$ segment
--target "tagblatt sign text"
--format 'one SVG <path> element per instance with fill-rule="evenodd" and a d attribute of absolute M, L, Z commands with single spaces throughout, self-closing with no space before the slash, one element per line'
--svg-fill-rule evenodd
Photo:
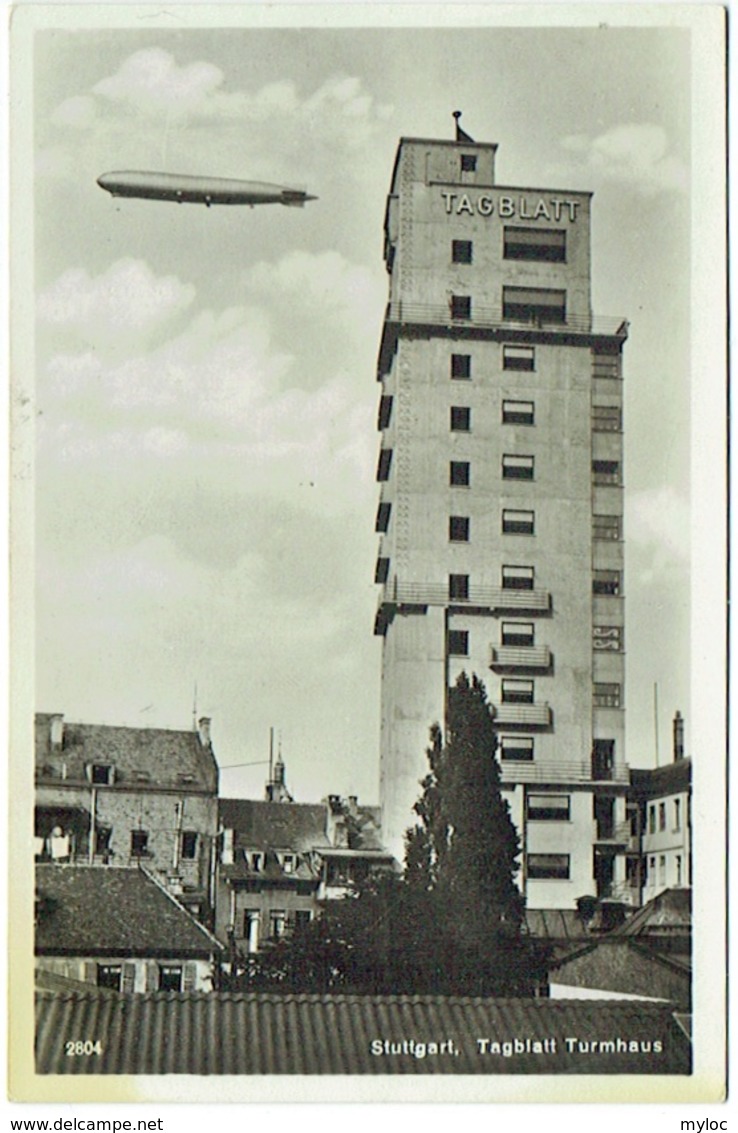
<path fill-rule="evenodd" d="M 502 218 L 515 218 L 521 220 L 567 221 L 574 223 L 577 218 L 577 211 L 582 202 L 566 198 L 484 193 L 478 194 L 441 190 L 441 196 L 445 205 L 445 212 L 450 215 L 460 215 L 464 214 L 488 216 L 497 215 Z"/>

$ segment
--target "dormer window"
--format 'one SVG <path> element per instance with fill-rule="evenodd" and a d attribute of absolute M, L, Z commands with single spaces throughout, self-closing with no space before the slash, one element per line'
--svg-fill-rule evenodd
<path fill-rule="evenodd" d="M 295 872 L 297 864 L 296 855 L 292 854 L 283 854 L 280 859 L 282 868 L 285 874 L 291 874 Z"/>
<path fill-rule="evenodd" d="M 252 872 L 259 873 L 263 871 L 264 865 L 265 854 L 262 852 L 244 851 L 244 856 L 248 867 Z"/>
<path fill-rule="evenodd" d="M 112 764 L 93 763 L 89 766 L 88 771 L 89 779 L 93 785 L 111 785 L 114 781 L 114 768 Z"/>

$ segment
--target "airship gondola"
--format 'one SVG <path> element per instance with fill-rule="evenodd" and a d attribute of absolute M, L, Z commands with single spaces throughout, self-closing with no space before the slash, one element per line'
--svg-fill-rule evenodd
<path fill-rule="evenodd" d="M 96 182 L 114 197 L 124 197 L 170 201 L 181 203 L 201 203 L 209 207 L 216 204 L 233 205 L 281 204 L 290 207 L 303 207 L 306 201 L 318 199 L 303 190 L 269 183 L 222 178 L 212 178 L 155 172 L 133 171 L 103 173 Z"/>

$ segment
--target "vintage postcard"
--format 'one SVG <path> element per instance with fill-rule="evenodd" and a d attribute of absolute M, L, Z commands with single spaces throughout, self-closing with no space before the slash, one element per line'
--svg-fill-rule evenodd
<path fill-rule="evenodd" d="M 725 11 L 708 5 L 17 5 L 11 24 L 12 596 L 10 1093 L 15 1101 L 552 1101 L 719 1102 L 725 1095 L 726 578 Z"/>

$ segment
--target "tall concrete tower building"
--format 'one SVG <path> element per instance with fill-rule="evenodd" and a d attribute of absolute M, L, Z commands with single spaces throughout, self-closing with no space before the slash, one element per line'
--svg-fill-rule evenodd
<path fill-rule="evenodd" d="M 631 834 L 626 820 L 623 695 L 624 673 L 622 351 L 628 328 L 623 320 L 592 315 L 590 269 L 591 193 L 496 185 L 496 144 L 474 142 L 457 127 L 456 141 L 403 137 L 398 147 L 386 209 L 384 254 L 391 287 L 378 357 L 380 448 L 377 475 L 381 485 L 376 524 L 380 537 L 375 579 L 382 587 L 374 632 L 383 636 L 381 786 L 384 842 L 399 855 L 423 774 L 429 725 L 443 721 L 446 691 L 462 670 L 476 673 L 486 685 L 497 725 L 503 784 L 523 846 L 520 882 L 530 908 L 573 908 L 578 897 L 591 894 L 628 901 L 633 893 L 625 866 Z"/>

